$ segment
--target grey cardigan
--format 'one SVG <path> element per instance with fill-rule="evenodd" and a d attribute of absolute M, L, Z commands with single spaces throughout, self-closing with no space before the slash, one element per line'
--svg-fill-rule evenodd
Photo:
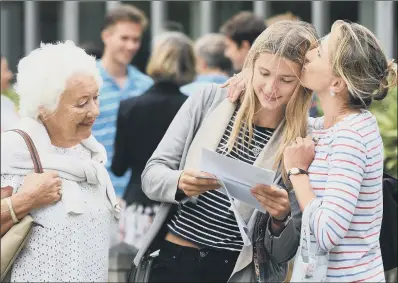
<path fill-rule="evenodd" d="M 148 250 L 156 237 L 163 227 L 173 205 L 178 203 L 175 198 L 179 178 L 185 168 L 198 168 L 201 157 L 202 147 L 215 151 L 236 108 L 236 104 L 229 102 L 226 98 L 226 91 L 215 84 L 211 84 L 200 92 L 190 96 L 178 112 L 159 145 L 147 163 L 142 175 L 142 187 L 146 195 L 153 200 L 162 202 L 160 209 L 156 216 L 144 243 L 134 260 L 136 267 Z M 285 263 L 294 256 L 299 243 L 301 220 L 301 212 L 293 192 L 289 196 L 291 204 L 292 219 L 279 237 L 274 237 L 267 228 L 264 244 L 267 251 L 278 264 Z M 229 282 L 255 282 L 253 259 L 253 246 L 249 245 L 242 248 Z M 284 120 L 278 127 L 253 165 L 267 169 L 272 169 L 274 162 L 273 158 L 278 147 L 284 122 Z M 246 220 L 249 231 L 249 236 L 253 236 L 254 224 L 257 216 L 260 212 L 242 203 L 237 207 Z"/>

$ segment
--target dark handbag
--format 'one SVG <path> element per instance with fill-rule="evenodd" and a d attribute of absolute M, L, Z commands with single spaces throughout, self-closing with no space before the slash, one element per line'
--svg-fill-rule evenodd
<path fill-rule="evenodd" d="M 263 244 L 265 236 L 266 229 L 262 229 L 261 227 L 265 227 L 267 222 L 269 218 L 269 214 L 260 213 L 256 220 L 255 228 L 254 232 L 255 240 L 253 244 L 253 259 L 255 271 L 256 278 L 256 282 L 264 283 L 267 282 L 283 282 L 286 278 L 288 266 L 287 263 L 277 263 L 273 256 L 269 254 Z"/>
<path fill-rule="evenodd" d="M 391 176 L 384 172 L 383 177 L 383 216 L 380 234 L 380 243 L 381 253 L 383 261 L 383 265 L 386 272 L 387 271 L 396 268 L 398 265 L 398 251 L 397 242 L 398 232 L 397 223 L 398 193 L 398 184 L 397 179 Z"/>
<path fill-rule="evenodd" d="M 128 278 L 128 283 L 148 282 L 151 275 L 151 272 L 154 261 L 156 257 L 152 254 L 146 254 L 141 260 L 137 267 L 135 265 L 133 261 Z"/>

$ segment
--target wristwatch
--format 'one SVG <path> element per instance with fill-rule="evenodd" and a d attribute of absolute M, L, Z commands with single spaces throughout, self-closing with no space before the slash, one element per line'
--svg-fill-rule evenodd
<path fill-rule="evenodd" d="M 282 224 L 285 228 L 290 221 L 292 217 L 291 216 L 291 212 L 289 212 L 289 214 L 284 218 L 286 219 L 280 220 L 273 217 L 272 218 L 272 222 L 276 224 Z"/>
<path fill-rule="evenodd" d="M 293 175 L 297 175 L 304 174 L 308 175 L 308 171 L 298 168 L 291 168 L 289 171 L 288 169 L 287 176 L 290 181 L 290 176 Z"/>

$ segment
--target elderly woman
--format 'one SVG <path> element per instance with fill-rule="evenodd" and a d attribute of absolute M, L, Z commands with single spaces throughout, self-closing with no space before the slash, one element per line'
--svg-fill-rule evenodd
<path fill-rule="evenodd" d="M 89 281 L 102 282 L 107 281 L 109 233 L 112 216 L 119 217 L 120 210 L 108 175 L 103 165 L 106 161 L 105 149 L 91 136 L 91 128 L 99 112 L 98 89 L 101 85 L 101 81 L 94 58 L 86 54 L 84 50 L 67 41 L 63 43 L 53 44 L 44 44 L 21 60 L 18 67 L 16 90 L 20 97 L 20 108 L 21 120 L 17 127 L 30 135 L 36 147 L 44 169 L 58 172 L 63 184 L 59 192 L 62 196 L 61 200 L 53 205 L 31 211 L 31 215 L 39 225 L 34 227 L 25 248 L 15 260 L 10 281 L 21 282 L 37 282 L 41 281 L 60 282 L 85 282 Z M 21 185 L 27 174 L 33 170 L 33 164 L 26 146 L 21 136 L 13 132 L 2 133 L 1 162 L 1 187 L 12 186 L 15 193 L 22 189 Z"/>

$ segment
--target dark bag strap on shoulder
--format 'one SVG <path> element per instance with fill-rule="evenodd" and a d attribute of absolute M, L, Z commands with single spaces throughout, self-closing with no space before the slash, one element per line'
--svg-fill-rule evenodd
<path fill-rule="evenodd" d="M 17 129 L 8 130 L 8 131 L 12 131 L 17 133 L 21 135 L 23 138 L 27 146 L 34 164 L 34 169 L 35 173 L 43 173 L 43 168 L 40 160 L 39 155 L 35 146 L 30 136 L 25 132 L 21 130 Z"/>

